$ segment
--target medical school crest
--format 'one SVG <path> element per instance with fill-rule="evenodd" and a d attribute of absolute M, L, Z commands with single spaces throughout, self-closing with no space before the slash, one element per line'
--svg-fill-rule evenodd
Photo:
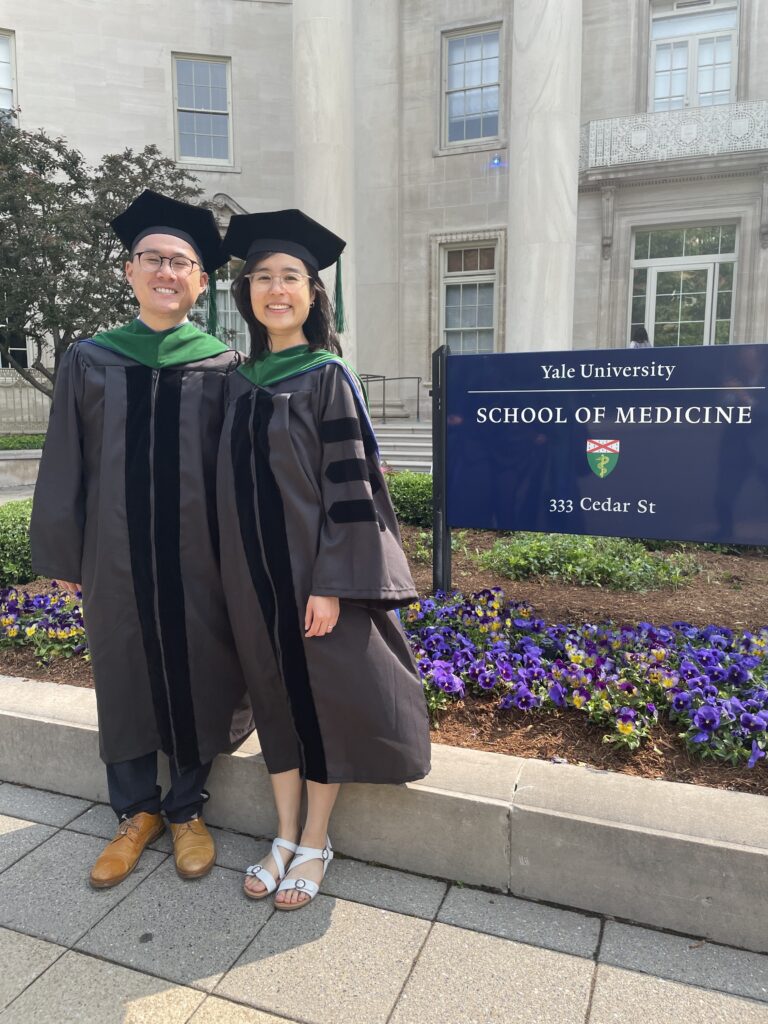
<path fill-rule="evenodd" d="M 603 478 L 610 474 L 618 462 L 620 451 L 620 441 L 605 439 L 588 439 L 586 443 L 587 460 L 591 469 L 596 476 Z"/>

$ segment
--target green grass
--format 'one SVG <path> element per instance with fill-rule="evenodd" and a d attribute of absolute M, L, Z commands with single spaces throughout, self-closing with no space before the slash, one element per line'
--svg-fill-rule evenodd
<path fill-rule="evenodd" d="M 6 434 L 0 436 L 0 450 L 20 450 L 37 449 L 42 448 L 45 437 L 45 434 Z"/>

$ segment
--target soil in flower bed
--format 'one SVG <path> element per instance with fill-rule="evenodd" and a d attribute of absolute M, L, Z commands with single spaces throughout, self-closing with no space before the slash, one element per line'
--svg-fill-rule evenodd
<path fill-rule="evenodd" d="M 644 743 L 635 751 L 621 750 L 602 742 L 603 730 L 587 721 L 586 717 L 572 711 L 558 712 L 534 717 L 517 712 L 498 709 L 498 700 L 473 699 L 458 702 L 439 715 L 438 727 L 432 730 L 432 742 L 549 761 L 553 760 L 652 779 L 659 779 L 764 795 L 768 795 L 768 773 L 760 766 L 750 769 L 745 766 L 736 767 L 691 756 L 677 737 L 677 731 L 673 725 L 662 719 L 654 725 L 652 740 Z"/>
<path fill-rule="evenodd" d="M 692 552 L 702 568 L 684 586 L 637 593 L 578 586 L 547 579 L 515 581 L 479 567 L 472 557 L 472 552 L 488 550 L 499 535 L 490 531 L 462 531 L 461 547 L 466 548 L 452 553 L 452 586 L 466 594 L 496 586 L 503 589 L 507 598 L 530 602 L 537 616 L 549 623 L 595 624 L 611 620 L 617 624 L 635 625 L 643 620 L 660 626 L 683 620 L 700 627 L 713 623 L 734 629 L 757 629 L 768 624 L 768 558 L 757 554 L 727 555 L 696 549 Z M 417 548 L 424 549 L 423 528 L 404 526 L 401 533 L 419 594 L 424 596 L 432 592 L 432 564 L 415 558 Z"/>

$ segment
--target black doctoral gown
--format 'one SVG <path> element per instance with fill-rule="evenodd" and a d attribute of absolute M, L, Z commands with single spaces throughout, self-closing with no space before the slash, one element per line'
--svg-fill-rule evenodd
<path fill-rule="evenodd" d="M 61 362 L 34 501 L 31 528 L 33 566 L 40 574 L 82 584 L 85 621 L 96 687 L 101 755 L 106 763 L 126 761 L 160 749 L 173 758 L 182 772 L 236 746 L 253 728 L 252 716 L 225 609 L 220 576 L 215 492 L 216 458 L 223 417 L 225 383 L 238 358 L 229 350 L 191 363 L 155 369 L 89 341 L 73 344 Z"/>
<path fill-rule="evenodd" d="M 257 386 L 240 373 L 231 374 L 220 455 L 218 496 L 223 581 L 236 644 L 246 676 L 264 756 L 270 773 L 299 769 L 305 778 L 319 782 L 404 783 L 427 775 L 430 755 L 428 718 L 422 684 L 395 609 L 416 599 L 416 592 L 400 542 L 399 529 L 379 463 L 375 438 L 352 377 L 339 362 L 330 362 L 267 387 Z M 305 638 L 304 613 L 310 595 L 340 597 L 340 617 L 331 634 Z"/>

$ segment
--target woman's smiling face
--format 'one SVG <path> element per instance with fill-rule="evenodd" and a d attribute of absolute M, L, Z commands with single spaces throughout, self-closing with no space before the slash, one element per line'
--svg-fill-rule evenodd
<path fill-rule="evenodd" d="M 308 316 L 314 290 L 310 282 L 305 264 L 299 258 L 283 253 L 275 253 L 256 263 L 250 274 L 250 295 L 253 312 L 257 320 L 265 326 L 271 337 L 289 336 L 299 333 Z M 271 283 L 258 281 L 259 275 L 272 278 Z"/>

